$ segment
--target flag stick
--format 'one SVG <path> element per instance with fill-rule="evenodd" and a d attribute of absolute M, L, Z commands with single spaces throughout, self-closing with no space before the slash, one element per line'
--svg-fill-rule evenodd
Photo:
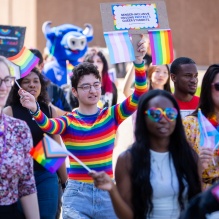
<path fill-rule="evenodd" d="M 71 157 L 76 161 L 82 166 L 89 172 L 93 171 L 92 170 L 80 160 L 74 155 L 68 151 L 66 149 L 66 151 L 70 157 Z"/>
<path fill-rule="evenodd" d="M 215 157 L 212 157 L 212 161 L 214 166 L 216 166 L 216 164 L 214 158 Z M 216 149 L 219 145 L 219 140 L 214 148 L 215 151 Z"/>
<path fill-rule="evenodd" d="M 218 141 L 214 148 L 214 151 L 219 145 L 219 141 Z"/>
<path fill-rule="evenodd" d="M 216 165 L 214 158 L 212 156 L 212 162 L 215 167 Z"/>
<path fill-rule="evenodd" d="M 15 82 L 20 89 L 22 89 L 16 79 Z"/>

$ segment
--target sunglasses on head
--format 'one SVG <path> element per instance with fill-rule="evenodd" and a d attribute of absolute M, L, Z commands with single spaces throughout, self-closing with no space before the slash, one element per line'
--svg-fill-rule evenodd
<path fill-rule="evenodd" d="M 217 91 L 219 91 L 219 82 L 217 83 L 212 83 L 212 87 L 213 85 L 215 89 Z"/>
<path fill-rule="evenodd" d="M 177 117 L 178 113 L 176 109 L 174 108 L 165 108 L 164 110 L 160 108 L 153 108 L 155 107 L 151 108 L 145 111 L 145 113 L 151 120 L 155 122 L 159 122 L 162 118 L 163 116 L 169 121 L 174 121 Z"/>

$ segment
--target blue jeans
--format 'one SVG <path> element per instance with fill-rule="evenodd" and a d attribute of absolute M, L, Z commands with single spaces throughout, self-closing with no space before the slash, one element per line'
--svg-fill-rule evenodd
<path fill-rule="evenodd" d="M 46 170 L 44 171 L 34 171 L 35 181 L 36 181 L 37 193 L 39 207 L 40 213 L 40 218 L 43 219 L 55 219 L 56 217 L 57 210 L 58 206 L 58 193 L 59 189 L 58 184 L 58 178 L 56 173 L 53 174 Z"/>
<path fill-rule="evenodd" d="M 110 197 L 107 191 L 105 191 L 98 189 L 92 184 L 85 183 L 73 180 L 68 180 L 68 184 L 64 192 L 63 197 L 63 219 L 117 219 L 111 201 Z"/>

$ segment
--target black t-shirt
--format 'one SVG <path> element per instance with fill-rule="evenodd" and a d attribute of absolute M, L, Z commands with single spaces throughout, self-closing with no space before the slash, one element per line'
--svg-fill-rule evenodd
<path fill-rule="evenodd" d="M 42 134 L 46 133 L 42 131 L 42 130 L 37 124 L 30 114 L 28 109 L 24 107 L 19 103 L 19 104 L 11 106 L 12 107 L 13 117 L 16 118 L 20 119 L 26 122 L 30 129 L 32 135 L 33 141 L 33 145 L 34 147 L 43 139 L 44 135 Z M 49 107 L 44 103 L 39 103 L 40 107 L 40 108 L 48 118 L 51 118 L 51 113 Z M 39 170 L 45 170 L 45 168 L 37 162 L 34 159 L 34 171 Z"/>
<path fill-rule="evenodd" d="M 55 84 L 51 82 L 51 84 L 47 87 L 47 91 L 50 98 L 50 102 L 51 101 L 53 105 L 65 111 L 71 112 L 69 111 L 71 111 L 71 107 L 69 103 L 68 103 L 63 90 Z"/>

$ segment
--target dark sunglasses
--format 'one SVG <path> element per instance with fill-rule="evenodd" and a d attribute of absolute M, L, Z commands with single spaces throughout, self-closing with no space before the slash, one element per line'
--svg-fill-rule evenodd
<path fill-rule="evenodd" d="M 178 113 L 176 109 L 174 108 L 165 108 L 164 110 L 160 108 L 153 108 L 155 107 L 151 108 L 145 111 L 145 113 L 151 120 L 155 122 L 159 122 L 162 118 L 163 116 L 169 121 L 174 121 L 177 117 Z"/>
<path fill-rule="evenodd" d="M 212 87 L 213 85 L 215 89 L 217 91 L 219 91 L 219 82 L 217 83 L 212 83 Z"/>

